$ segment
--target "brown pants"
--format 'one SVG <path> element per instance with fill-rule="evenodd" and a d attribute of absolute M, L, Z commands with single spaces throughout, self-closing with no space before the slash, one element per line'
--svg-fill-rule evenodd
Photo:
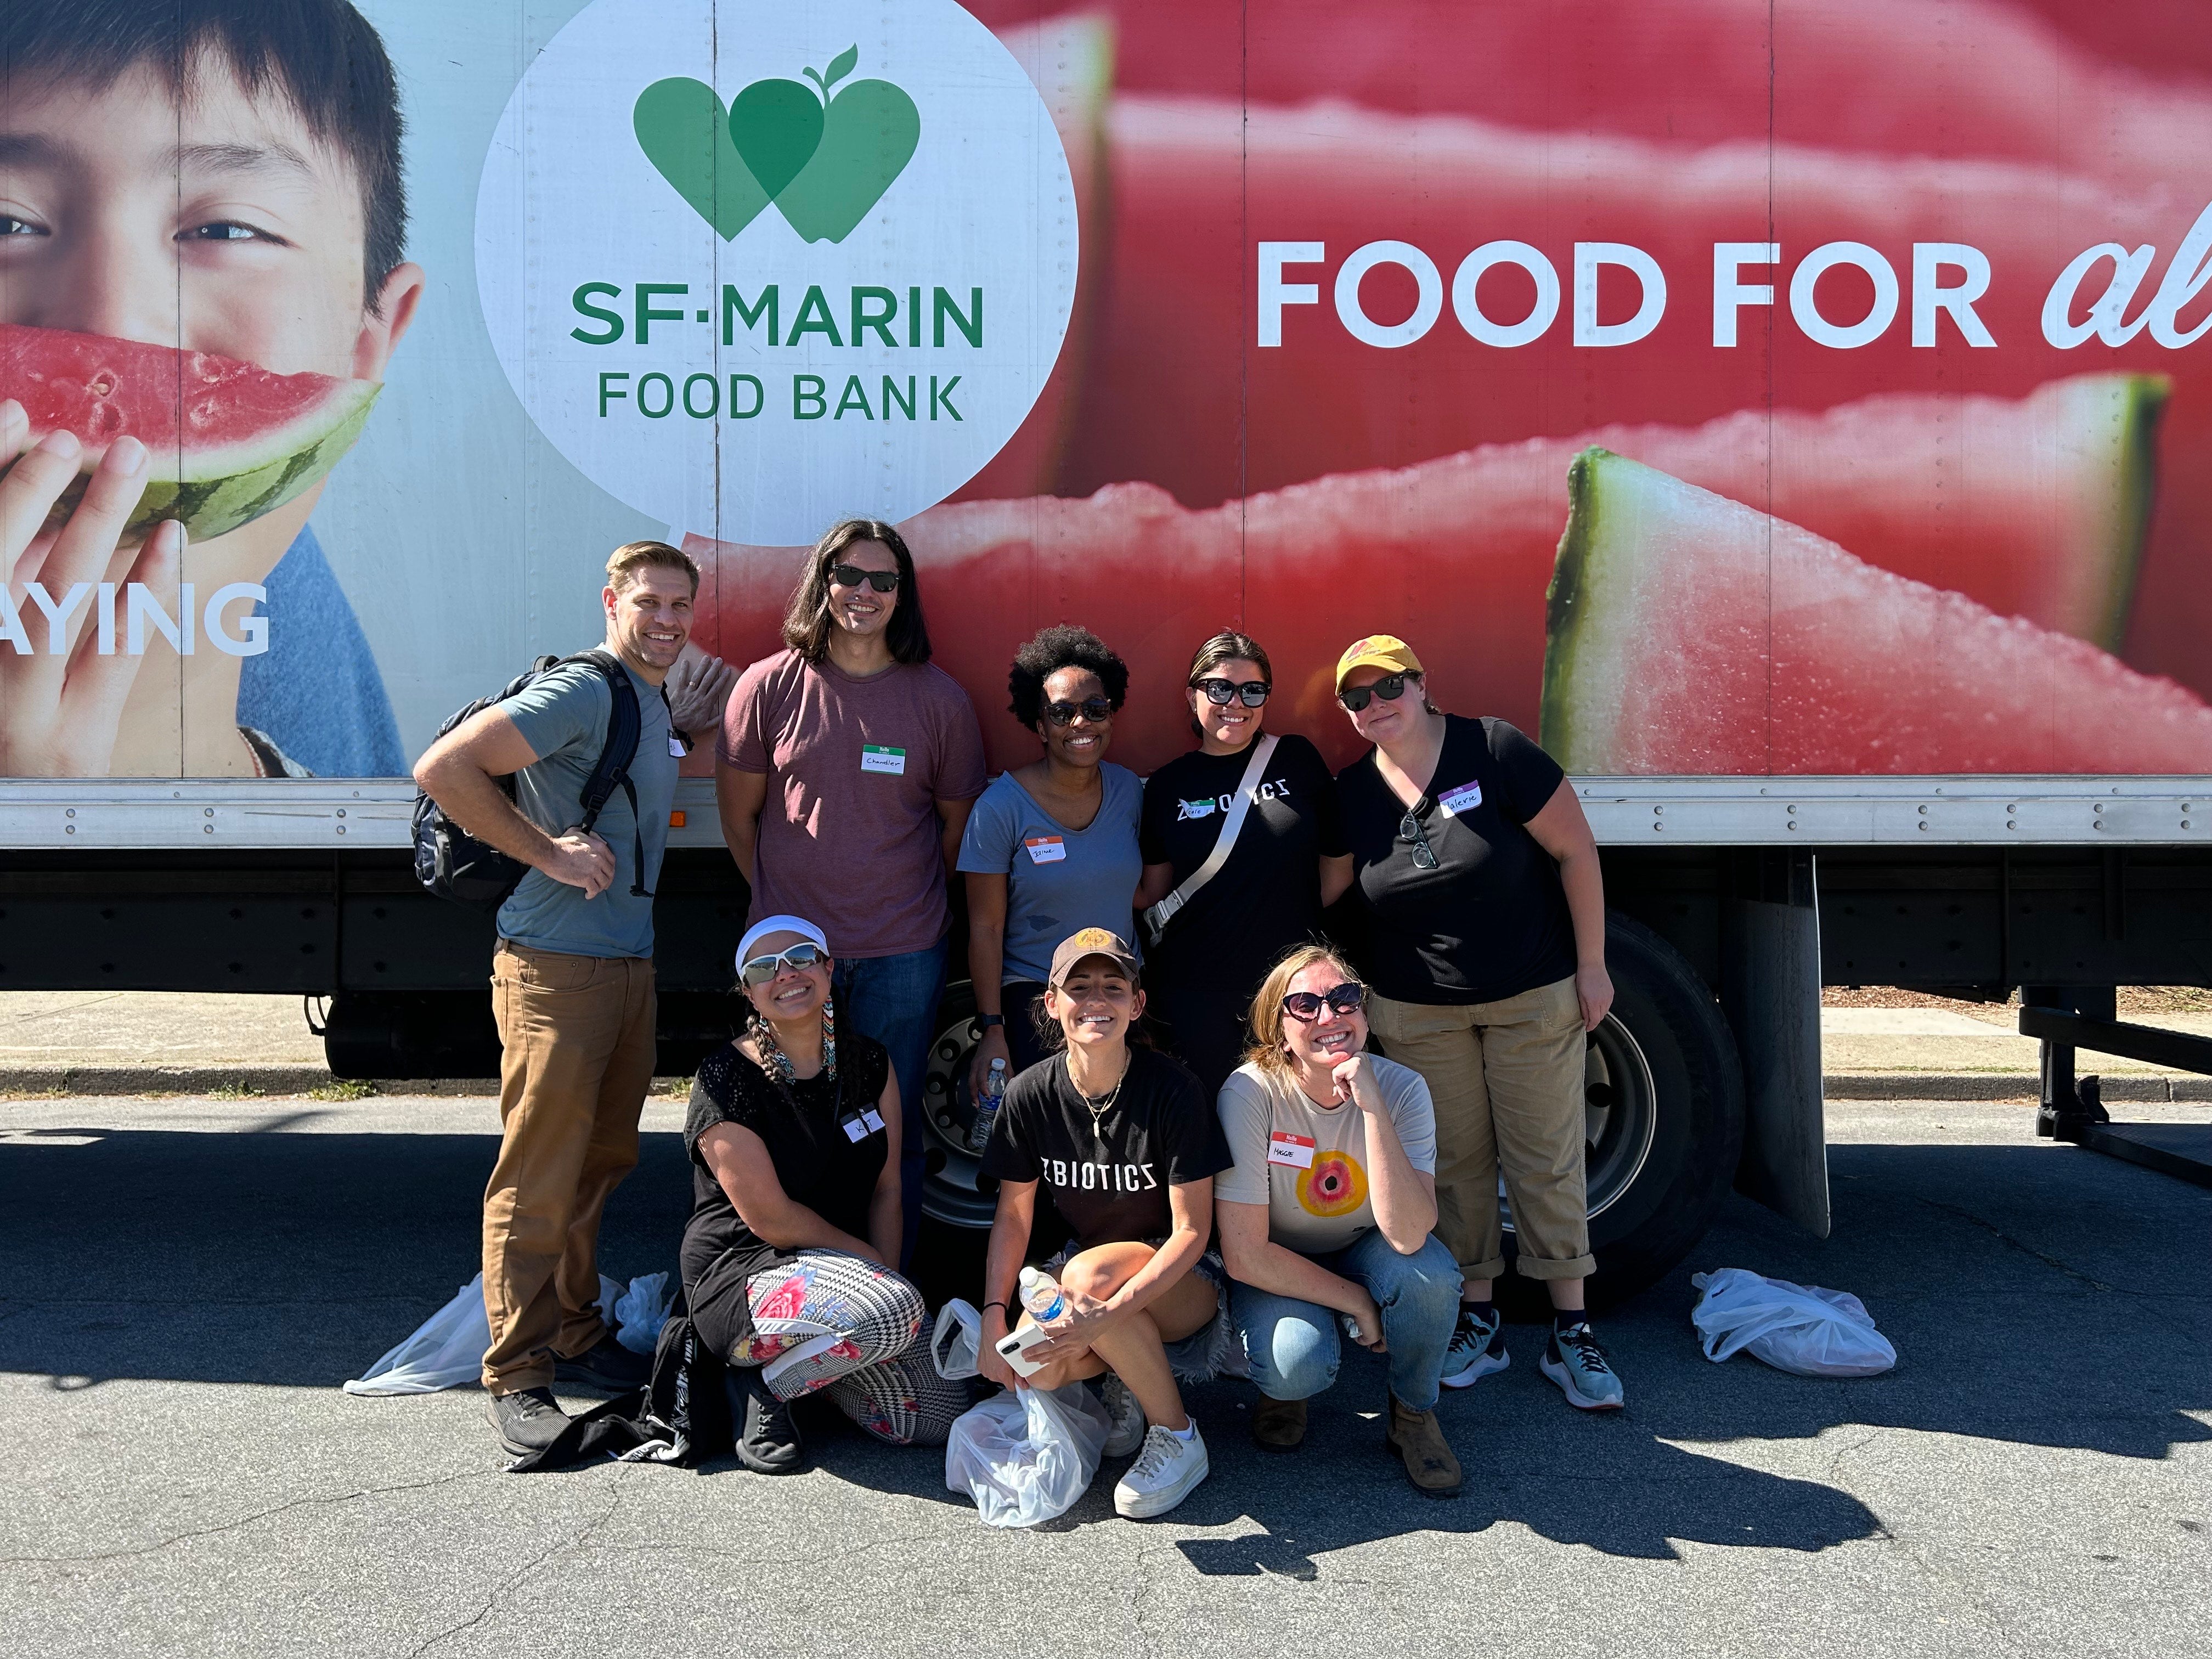
<path fill-rule="evenodd" d="M 1572 976 L 1493 1003 L 1442 1006 L 1402 1003 L 1370 994 L 1370 1023 L 1390 1057 L 1418 1071 L 1431 1086 L 1437 1142 L 1437 1237 L 1453 1253 L 1466 1279 L 1492 1280 L 1504 1272 L 1498 1191 L 1501 1170 L 1511 1203 L 1520 1273 L 1538 1279 L 1579 1279 L 1595 1270 L 1589 1250 L 1584 1184 L 1586 1042 Z"/>
<path fill-rule="evenodd" d="M 494 1008 L 502 1044 L 501 1106 L 504 1137 L 484 1200 L 483 1249 L 484 1298 L 491 1341 L 483 1361 L 483 1384 L 495 1395 L 552 1383 L 556 1358 L 580 1355 L 604 1335 L 595 1245 L 605 1200 L 639 1159 L 639 1120 L 654 1064 L 656 1000 L 653 963 L 639 957 L 600 958 L 541 951 L 501 941 L 493 963 Z"/>

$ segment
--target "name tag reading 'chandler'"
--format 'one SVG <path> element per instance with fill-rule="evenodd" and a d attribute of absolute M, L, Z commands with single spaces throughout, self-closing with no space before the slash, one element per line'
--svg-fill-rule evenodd
<path fill-rule="evenodd" d="M 902 748 L 873 745 L 864 745 L 861 751 L 861 769 L 864 772 L 903 775 L 906 763 L 906 752 Z"/>
<path fill-rule="evenodd" d="M 1267 1157 L 1267 1163 L 1300 1169 L 1309 1169 L 1313 1165 L 1317 1144 L 1314 1139 L 1276 1131 L 1271 1134 Z"/>

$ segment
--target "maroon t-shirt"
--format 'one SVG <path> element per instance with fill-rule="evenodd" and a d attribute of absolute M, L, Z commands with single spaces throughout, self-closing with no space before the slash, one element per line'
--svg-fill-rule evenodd
<path fill-rule="evenodd" d="M 944 936 L 949 926 L 940 831 L 933 801 L 973 799 L 985 787 L 985 760 L 979 723 L 968 696 L 950 676 L 931 665 L 900 665 L 864 679 L 848 676 L 827 661 L 815 665 L 787 649 L 752 665 L 742 674 L 727 706 L 718 750 L 722 762 L 740 770 L 771 775 L 760 822 L 751 889 L 751 919 L 792 913 L 821 926 L 835 957 L 875 957 L 927 949 Z"/>

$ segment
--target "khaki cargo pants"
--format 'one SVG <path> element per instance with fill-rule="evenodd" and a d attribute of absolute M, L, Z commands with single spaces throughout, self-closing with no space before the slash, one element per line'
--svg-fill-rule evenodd
<path fill-rule="evenodd" d="M 653 963 L 643 957 L 601 958 L 536 950 L 501 940 L 493 962 L 494 1007 L 502 1044 L 501 1103 L 504 1138 L 483 1200 L 483 1295 L 491 1340 L 483 1362 L 483 1385 L 495 1395 L 552 1383 L 556 1358 L 573 1358 L 591 1347 L 606 1331 L 599 1310 L 596 1241 L 606 1198 L 639 1160 L 639 1121 L 654 1064 L 656 998 Z"/>
<path fill-rule="evenodd" d="M 1504 1272 L 1498 1191 L 1501 1170 L 1512 1207 L 1520 1273 L 1538 1279 L 1578 1279 L 1595 1270 L 1589 1249 L 1585 1185 L 1585 1035 L 1572 976 L 1494 1002 L 1458 1006 L 1411 1005 L 1370 994 L 1370 1024 L 1389 1057 L 1418 1071 L 1429 1085 L 1434 1105 L 1437 1147 L 1437 1237 L 1454 1254 L 1467 1280 L 1492 1280 Z"/>

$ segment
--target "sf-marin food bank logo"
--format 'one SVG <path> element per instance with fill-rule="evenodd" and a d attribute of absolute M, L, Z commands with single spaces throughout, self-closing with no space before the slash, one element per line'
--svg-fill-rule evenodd
<path fill-rule="evenodd" d="M 1028 68 L 952 0 L 592 0 L 538 54 L 511 98 L 487 154 L 477 205 L 479 299 L 496 354 L 531 418 L 565 459 L 610 494 L 676 532 L 770 546 L 800 545 L 845 514 L 904 519 L 948 496 L 998 453 L 1030 410 L 1061 349 L 1073 304 L 1079 240 L 1073 185 L 1057 132 Z"/>

